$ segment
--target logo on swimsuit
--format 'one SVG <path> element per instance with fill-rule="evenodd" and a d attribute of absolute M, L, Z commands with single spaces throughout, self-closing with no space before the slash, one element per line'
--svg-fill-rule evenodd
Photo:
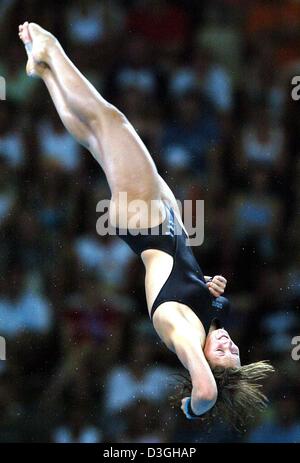
<path fill-rule="evenodd" d="M 292 340 L 291 344 L 295 346 L 292 350 L 291 356 L 294 361 L 299 361 L 300 359 L 300 336 L 295 336 Z"/>
<path fill-rule="evenodd" d="M 0 360 L 6 360 L 6 342 L 4 337 L 0 336 Z"/>
<path fill-rule="evenodd" d="M 4 77 L 0 76 L 0 100 L 6 100 L 6 82 Z"/>

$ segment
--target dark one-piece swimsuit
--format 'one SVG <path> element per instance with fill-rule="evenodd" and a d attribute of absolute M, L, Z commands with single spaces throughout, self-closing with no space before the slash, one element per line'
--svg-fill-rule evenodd
<path fill-rule="evenodd" d="M 120 238 L 124 240 L 135 253 L 140 256 L 142 252 L 148 249 L 155 249 L 160 250 L 172 256 L 173 260 L 173 266 L 169 276 L 159 292 L 151 308 L 151 320 L 156 310 L 163 303 L 172 301 L 184 304 L 194 311 L 201 321 L 207 333 L 213 320 L 215 328 L 224 327 L 229 313 L 230 305 L 228 299 L 222 296 L 216 298 L 212 296 L 206 284 L 203 273 L 198 263 L 195 258 L 191 248 L 187 243 L 187 236 L 181 225 L 178 221 L 174 213 L 174 209 L 166 207 L 166 216 L 164 221 L 158 226 L 147 229 L 131 230 L 116 228 L 116 233 Z"/>

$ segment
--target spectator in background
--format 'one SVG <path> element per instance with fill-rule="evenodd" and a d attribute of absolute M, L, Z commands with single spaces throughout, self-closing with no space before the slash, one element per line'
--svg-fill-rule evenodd
<path fill-rule="evenodd" d="M 16 233 L 16 235 L 12 233 L 10 237 L 10 245 L 14 247 L 15 256 L 16 254 L 22 263 L 23 268 L 26 270 L 30 287 L 35 288 L 42 288 L 42 277 L 39 270 L 43 267 L 45 255 L 42 236 L 45 230 L 43 230 L 34 211 L 30 208 L 26 208 L 26 204 L 18 204 L 15 210 L 15 215 L 14 220 L 18 223 L 12 223 L 11 225 Z"/>
<path fill-rule="evenodd" d="M 158 144 L 159 135 L 161 131 L 161 106 L 163 73 L 158 64 L 154 59 L 154 54 L 153 50 L 147 41 L 142 37 L 133 33 L 129 38 L 122 46 L 120 51 L 121 56 L 113 69 L 113 73 L 109 77 L 108 82 L 108 91 L 116 105 L 123 111 L 132 122 L 134 126 L 142 136 L 145 143 L 149 144 L 151 148 L 154 152 L 159 149 Z"/>
<path fill-rule="evenodd" d="M 172 175 L 172 169 L 181 166 L 196 174 L 201 181 L 205 184 L 209 175 L 210 159 L 211 153 L 216 150 L 221 139 L 221 135 L 217 117 L 202 100 L 198 92 L 194 89 L 188 89 L 175 99 L 173 118 L 165 125 L 162 137 L 161 147 L 164 165 L 167 170 Z"/>
<path fill-rule="evenodd" d="M 105 359 L 97 348 L 97 344 L 86 340 L 84 344 L 80 339 L 78 343 L 73 337 L 70 343 L 70 339 L 63 339 L 62 350 L 63 355 L 58 358 L 51 375 L 46 383 L 42 392 L 39 396 L 39 411 L 42 417 L 46 412 L 49 420 L 48 430 L 52 429 L 52 438 L 57 439 L 78 439 L 86 434 L 92 439 L 101 439 L 102 433 L 96 431 L 95 426 L 98 430 L 101 414 L 101 399 L 99 402 L 99 391 L 101 387 L 100 383 L 104 373 Z"/>
<path fill-rule="evenodd" d="M 261 255 L 268 259 L 272 259 L 276 254 L 276 238 L 279 231 L 277 227 L 281 220 L 282 214 L 281 203 L 276 195 L 270 193 L 268 185 L 268 177 L 264 171 L 256 169 L 251 176 L 251 183 L 246 193 L 242 192 L 234 197 L 230 210 L 232 211 L 234 240 L 241 243 L 250 238 L 255 237 L 256 246 L 261 254 Z"/>
<path fill-rule="evenodd" d="M 263 168 L 270 175 L 272 174 L 281 176 L 284 171 L 284 165 L 286 161 L 286 143 L 284 130 L 282 125 L 275 125 L 272 123 L 268 109 L 263 106 L 252 112 L 250 120 L 242 129 L 241 136 L 240 147 L 236 155 L 236 164 L 240 170 L 252 168 Z"/>
<path fill-rule="evenodd" d="M 265 40 L 273 37 L 275 48 L 275 65 L 277 69 L 284 67 L 294 61 L 298 61 L 300 56 L 299 48 L 299 41 L 300 7 L 297 1 L 291 0 L 266 1 L 262 0 L 257 0 L 254 2 L 250 2 L 246 18 L 246 34 L 254 46 L 259 46 Z"/>
<path fill-rule="evenodd" d="M 200 92 L 203 97 L 202 106 L 206 107 L 211 106 L 210 113 L 215 113 L 219 127 L 220 135 L 225 136 L 226 133 L 230 137 L 232 128 L 231 123 L 232 114 L 234 99 L 234 79 L 230 74 L 226 66 L 217 60 L 209 49 L 196 45 L 193 51 L 191 51 L 188 59 L 183 60 L 182 65 L 177 67 L 170 72 L 169 86 L 170 94 L 176 97 L 194 89 Z M 211 118 L 213 114 L 205 114 Z M 211 133 L 212 142 L 214 143 L 213 136 Z"/>
<path fill-rule="evenodd" d="M 13 6 L 16 2 L 16 0 L 2 0 L 1 4 L 0 5 L 0 22 L 2 22 L 6 16 L 5 16 Z"/>
<path fill-rule="evenodd" d="M 229 76 L 225 69 L 213 61 L 207 51 L 196 49 L 193 61 L 189 65 L 185 65 L 174 69 L 170 76 L 170 90 L 172 94 L 179 95 L 187 90 L 194 88 L 198 88 L 206 97 L 215 110 L 221 113 L 230 113 L 233 102 L 233 90 L 231 81 Z"/>
<path fill-rule="evenodd" d="M 128 87 L 133 87 L 147 94 L 155 94 L 158 89 L 158 70 L 155 69 L 155 64 L 153 61 L 153 52 L 147 41 L 141 36 L 134 34 L 129 39 L 123 46 L 121 58 L 121 65 L 116 71 L 114 76 L 115 86 L 120 92 L 124 91 Z"/>
<path fill-rule="evenodd" d="M 25 156 L 25 149 L 23 135 L 21 130 L 20 132 L 20 124 L 16 122 L 15 116 L 13 116 L 14 109 L 8 105 L 1 104 L 0 107 L 0 160 L 3 159 L 7 164 L 11 168 L 15 169 L 19 169 L 23 165 Z"/>
<path fill-rule="evenodd" d="M 195 41 L 196 45 L 200 50 L 204 50 L 204 63 L 207 64 L 205 57 L 207 53 L 214 58 L 211 63 L 216 71 L 223 71 L 215 74 L 221 78 L 223 74 L 226 78 L 224 83 L 228 82 L 228 77 L 230 85 L 233 82 L 238 85 L 240 81 L 243 61 L 244 43 L 244 36 L 241 29 L 246 1 L 242 2 L 233 0 L 225 1 L 218 2 L 208 2 L 207 6 L 203 11 L 203 20 L 199 25 L 195 33 Z M 200 57 L 202 53 L 198 55 L 198 63 L 202 69 Z M 225 101 L 221 93 L 220 98 L 222 102 L 227 101 L 225 96 Z M 223 84 L 222 88 L 228 91 L 228 87 Z"/>
<path fill-rule="evenodd" d="M 80 65 L 91 82 L 97 87 L 102 86 L 106 76 L 106 72 L 109 71 L 111 64 L 114 60 L 116 54 L 119 54 L 119 42 L 125 27 L 125 19 L 122 5 L 119 1 L 113 0 L 104 0 L 100 2 L 96 0 L 81 0 L 78 2 L 72 2 L 69 7 L 65 9 L 65 19 L 67 38 L 72 48 L 72 53 L 75 59 Z"/>
<path fill-rule="evenodd" d="M 100 3 L 94 0 L 81 0 L 78 2 L 70 6 L 66 11 L 66 21 L 68 29 L 68 39 L 76 46 L 82 46 L 87 48 L 93 46 L 101 46 L 101 42 L 103 41 L 113 33 L 120 33 L 124 26 L 124 21 L 122 9 L 120 3 L 114 0 L 105 0 Z"/>
<path fill-rule="evenodd" d="M 59 167 L 63 171 L 71 174 L 78 169 L 80 161 L 80 146 L 67 132 L 64 127 L 59 118 L 48 118 L 41 123 L 40 123 L 37 130 L 40 147 L 40 151 L 45 160 L 49 160 Z"/>
<path fill-rule="evenodd" d="M 15 339 L 22 334 L 33 333 L 44 335 L 50 331 L 52 323 L 51 309 L 47 300 L 41 293 L 34 293 L 31 288 L 26 285 L 26 276 L 19 265 L 6 273 L 5 280 L 5 288 L 0 297 L 0 331 L 2 335 L 8 338 Z"/>
<path fill-rule="evenodd" d="M 98 443 L 102 442 L 102 433 L 100 429 L 88 421 L 88 411 L 83 407 L 77 407 L 75 403 L 74 406 L 69 411 L 65 419 L 62 424 L 53 430 L 52 437 L 52 441 L 55 443 L 81 443 L 85 444 L 90 443 Z"/>
<path fill-rule="evenodd" d="M 265 340 L 265 346 L 268 351 L 273 357 L 278 359 L 281 357 L 289 356 L 291 349 L 291 341 L 296 333 L 300 331 L 300 324 L 299 317 L 295 310 L 295 307 L 282 299 L 278 305 L 275 311 L 274 307 L 272 312 L 262 316 L 259 326 L 261 332 Z M 284 281 L 282 283 L 281 292 L 285 292 L 286 288 Z"/>
<path fill-rule="evenodd" d="M 74 252 L 80 265 L 88 271 L 93 271 L 104 284 L 112 288 L 116 291 L 121 290 L 124 283 L 124 278 L 132 261 L 135 257 L 129 247 L 124 243 L 108 235 L 98 238 L 94 230 L 79 236 L 74 242 Z"/>
<path fill-rule="evenodd" d="M 145 38 L 152 46 L 160 48 L 161 63 L 164 67 L 169 68 L 171 59 L 176 59 L 184 49 L 190 34 L 189 28 L 190 22 L 189 16 L 184 8 L 167 0 L 138 0 L 133 2 L 133 5 L 127 16 L 127 29 L 128 33 L 135 33 Z"/>
<path fill-rule="evenodd" d="M 217 61 L 208 49 L 197 47 L 195 50 L 193 58 L 193 67 L 202 92 L 207 98 L 212 105 L 215 111 L 223 116 L 230 115 L 233 107 L 233 81 L 226 67 Z"/>
<path fill-rule="evenodd" d="M 169 441 L 170 435 L 167 429 L 163 426 L 161 422 L 164 419 L 163 408 L 161 414 L 152 403 L 146 400 L 140 400 L 137 404 L 133 404 L 127 408 L 127 425 L 123 435 L 115 440 L 119 443 L 142 443 L 146 444 L 159 443 L 164 443 Z"/>
<path fill-rule="evenodd" d="M 10 59 L 5 63 L 6 65 L 2 73 L 6 76 L 10 76 L 7 79 L 6 92 L 6 96 L 7 100 L 12 102 L 16 104 L 20 104 L 27 105 L 31 97 L 33 96 L 35 87 L 36 87 L 37 83 L 34 79 L 28 79 L 22 65 L 22 51 L 16 44 L 11 44 L 10 53 Z"/>
<path fill-rule="evenodd" d="M 124 303 L 119 305 L 117 297 L 108 293 L 97 278 L 94 273 L 82 272 L 78 289 L 67 297 L 65 303 L 65 308 L 60 316 L 62 327 L 62 333 L 66 348 L 78 345 L 87 346 L 95 349 L 95 355 L 99 351 L 99 357 L 106 358 L 107 363 L 113 363 L 119 351 L 122 337 L 122 331 L 124 319 Z M 102 352 L 105 345 L 105 353 Z"/>
<path fill-rule="evenodd" d="M 22 435 L 20 431 L 20 410 L 17 402 L 16 389 L 15 385 L 11 377 L 7 374 L 3 374 L 2 375 L 0 371 L 0 443 L 11 443 L 20 442 L 22 439 Z"/>
<path fill-rule="evenodd" d="M 13 212 L 14 207 L 16 203 L 17 197 L 17 193 L 16 188 L 12 179 L 12 173 L 4 160 L 0 158 L 0 229 L 6 225 L 10 218 Z"/>
<path fill-rule="evenodd" d="M 300 422 L 298 413 L 299 409 L 298 402 L 294 399 L 290 397 L 281 397 L 276 406 L 275 405 L 275 410 L 274 418 L 270 420 L 266 419 L 252 431 L 247 439 L 247 442 L 254 443 L 300 443 Z"/>
<path fill-rule="evenodd" d="M 170 369 L 161 364 L 154 362 L 154 351 L 151 343 L 145 335 L 137 334 L 130 344 L 129 349 L 128 360 L 122 365 L 113 367 L 107 377 L 105 387 L 105 398 L 104 400 L 106 416 L 112 416 L 117 418 L 118 422 L 114 421 L 114 427 L 109 426 L 108 433 L 114 436 L 119 432 L 126 430 L 126 419 L 128 411 L 131 407 L 138 407 L 138 404 L 144 401 L 152 404 L 156 409 L 167 400 L 170 383 L 168 380 L 168 374 L 170 374 Z"/>

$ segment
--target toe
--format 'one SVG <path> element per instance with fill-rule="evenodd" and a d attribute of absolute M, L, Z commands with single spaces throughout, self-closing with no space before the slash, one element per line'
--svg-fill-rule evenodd
<path fill-rule="evenodd" d="M 28 30 L 29 30 L 31 34 L 35 34 L 44 33 L 45 31 L 44 29 L 37 24 L 32 22 L 28 23 L 27 24 Z"/>
<path fill-rule="evenodd" d="M 35 33 L 35 24 L 33 23 L 29 23 L 27 26 L 28 33 L 30 33 L 31 37 L 34 37 Z"/>

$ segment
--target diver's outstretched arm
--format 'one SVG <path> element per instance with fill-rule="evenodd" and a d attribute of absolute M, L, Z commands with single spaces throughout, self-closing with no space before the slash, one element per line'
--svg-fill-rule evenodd
<path fill-rule="evenodd" d="M 205 413 L 215 405 L 217 398 L 217 388 L 215 380 L 210 367 L 206 359 L 199 341 L 199 334 L 196 332 L 194 336 L 190 331 L 188 336 L 187 333 L 180 329 L 175 331 L 172 335 L 172 342 L 174 350 L 182 364 L 189 372 L 192 382 L 191 405 L 193 413 L 197 415 L 201 415 Z M 186 397 L 183 401 L 183 409 Z"/>

